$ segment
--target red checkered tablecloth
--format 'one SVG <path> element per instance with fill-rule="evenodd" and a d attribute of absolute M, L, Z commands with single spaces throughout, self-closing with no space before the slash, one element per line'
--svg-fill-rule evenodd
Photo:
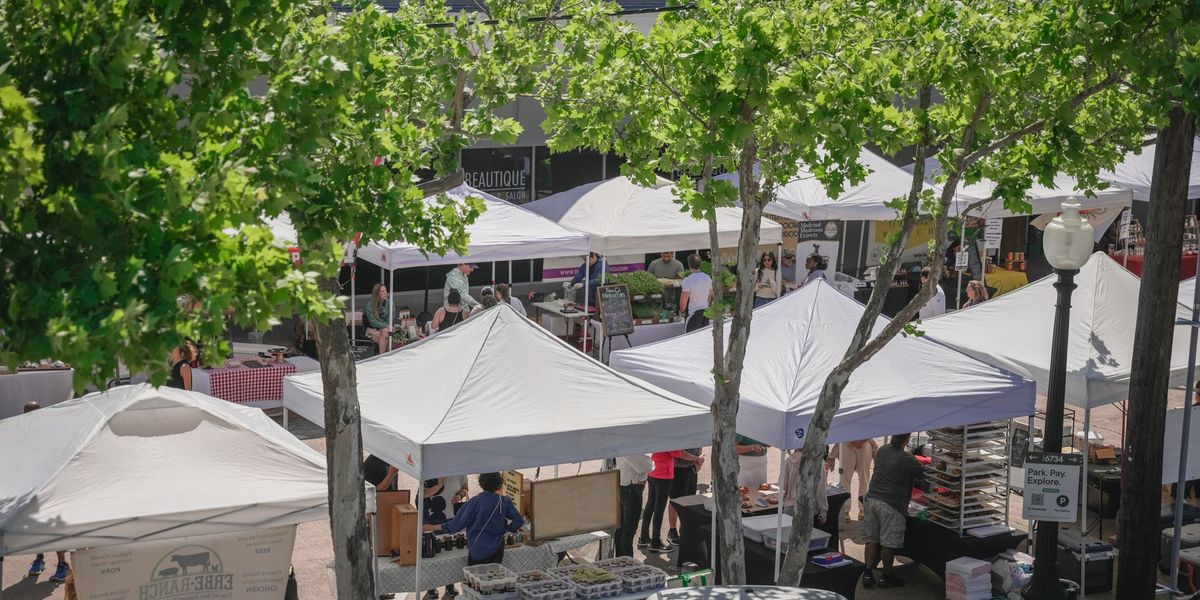
<path fill-rule="evenodd" d="M 208 370 L 211 389 L 209 394 L 214 397 L 237 403 L 265 401 L 282 401 L 282 381 L 285 376 L 292 374 L 296 371 L 295 365 L 289 362 L 276 363 L 254 355 L 232 355 L 221 367 Z M 248 367 L 243 364 L 243 360 L 256 360 L 269 366 L 257 368 Z"/>

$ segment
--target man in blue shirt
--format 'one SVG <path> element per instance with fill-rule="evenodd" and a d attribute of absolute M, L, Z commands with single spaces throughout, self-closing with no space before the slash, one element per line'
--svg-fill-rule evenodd
<path fill-rule="evenodd" d="M 468 565 L 502 563 L 505 533 L 518 531 L 526 522 L 509 498 L 498 494 L 504 482 L 499 473 L 484 473 L 479 476 L 479 484 L 484 491 L 472 498 L 460 508 L 452 519 L 440 525 L 425 525 L 425 531 L 443 531 L 451 533 L 466 530 L 469 555 Z"/>

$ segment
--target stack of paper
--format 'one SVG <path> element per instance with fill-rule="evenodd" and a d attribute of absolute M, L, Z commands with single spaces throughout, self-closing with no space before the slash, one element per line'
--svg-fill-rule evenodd
<path fill-rule="evenodd" d="M 951 600 L 989 600 L 991 596 L 991 566 L 989 562 L 966 557 L 962 557 L 946 563 L 946 599 Z"/>

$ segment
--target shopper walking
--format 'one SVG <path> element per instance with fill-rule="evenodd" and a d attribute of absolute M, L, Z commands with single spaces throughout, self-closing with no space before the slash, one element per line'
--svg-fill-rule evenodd
<path fill-rule="evenodd" d="M 453 518 L 441 525 L 424 525 L 424 531 L 444 531 L 450 533 L 466 530 L 468 547 L 468 565 L 502 563 L 504 552 L 504 537 L 506 533 L 518 531 L 526 522 L 509 497 L 498 494 L 503 484 L 502 476 L 498 472 L 480 474 L 479 484 L 483 491 L 466 502 Z"/>
<path fill-rule="evenodd" d="M 781 287 L 778 267 L 774 252 L 767 251 L 761 255 L 755 273 L 755 294 L 752 306 L 756 308 L 778 298 L 781 291 Z"/>
<path fill-rule="evenodd" d="M 709 325 L 709 319 L 703 314 L 713 299 L 713 291 L 712 278 L 701 271 L 702 260 L 698 254 L 693 254 L 688 257 L 688 263 L 691 273 L 681 282 L 681 294 L 679 304 L 681 314 L 685 320 L 685 331 L 689 332 Z"/>
<path fill-rule="evenodd" d="M 55 571 L 49 579 L 51 582 L 60 583 L 66 581 L 71 572 L 70 567 L 66 559 L 66 553 L 63 551 L 56 551 L 57 564 Z M 28 571 L 28 577 L 36 578 L 42 574 L 45 570 L 46 564 L 44 553 L 37 553 Z M 42 407 L 36 402 L 32 401 L 26 403 L 23 408 L 23 414 L 32 412 Z"/>
<path fill-rule="evenodd" d="M 864 507 L 863 536 L 866 542 L 865 559 L 867 569 L 863 576 L 863 586 L 870 588 L 878 584 L 882 589 L 903 586 L 905 581 L 892 573 L 896 549 L 903 547 L 906 528 L 907 511 L 914 482 L 924 480 L 924 469 L 914 456 L 905 450 L 910 434 L 892 435 L 889 443 L 879 450 L 875 458 L 875 470 L 870 482 Z M 882 560 L 882 574 L 876 579 L 874 569 Z"/>
<path fill-rule="evenodd" d="M 674 459 L 675 470 L 669 500 L 696 494 L 698 487 L 698 472 L 703 464 L 702 448 L 695 448 L 682 451 L 679 458 Z M 667 542 L 675 546 L 679 544 L 678 525 L 678 516 L 673 505 L 668 503 L 667 511 L 669 527 L 667 537 Z"/>
<path fill-rule="evenodd" d="M 634 541 L 643 509 L 644 492 L 649 472 L 654 468 L 651 460 L 645 453 L 616 458 L 616 463 L 620 478 L 619 526 L 615 533 L 616 545 L 615 551 L 617 556 L 633 556 Z"/>
<path fill-rule="evenodd" d="M 872 439 L 861 440 L 841 443 L 835 446 L 835 452 L 830 453 L 828 460 L 828 466 L 832 469 L 836 459 L 840 460 L 841 466 L 839 470 L 839 483 L 848 493 L 857 498 L 859 510 L 853 520 L 860 520 L 863 514 L 863 502 L 869 488 L 871 463 L 879 445 Z M 850 516 L 853 501 L 847 501 L 843 507 L 843 514 Z M 858 495 L 853 495 L 851 485 L 856 474 L 858 481 Z"/>
<path fill-rule="evenodd" d="M 662 522 L 674 477 L 674 459 L 682 456 L 682 450 L 652 453 L 653 468 L 648 474 L 649 487 L 646 504 L 642 514 L 640 538 L 637 545 L 651 553 L 664 553 L 670 551 L 670 547 L 663 543 L 661 536 Z"/>
<path fill-rule="evenodd" d="M 963 309 L 983 303 L 989 299 L 988 293 L 986 288 L 982 282 L 977 280 L 972 280 L 967 283 L 966 292 L 967 300 L 962 306 Z"/>

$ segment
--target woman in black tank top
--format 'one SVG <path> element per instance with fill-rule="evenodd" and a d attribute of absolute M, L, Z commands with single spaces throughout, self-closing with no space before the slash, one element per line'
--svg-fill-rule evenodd
<path fill-rule="evenodd" d="M 171 373 L 165 384 L 168 387 L 179 389 L 188 390 L 192 390 L 192 382 L 191 363 L 195 358 L 195 352 L 189 341 L 182 346 L 178 347 L 172 351 L 170 359 L 172 363 L 172 368 Z"/>
<path fill-rule="evenodd" d="M 465 308 L 461 307 L 461 296 L 458 291 L 452 289 L 447 296 L 447 306 L 442 307 L 436 312 L 432 321 L 432 328 L 435 332 L 444 330 L 456 324 L 465 320 L 469 317 L 469 312 Z"/>

